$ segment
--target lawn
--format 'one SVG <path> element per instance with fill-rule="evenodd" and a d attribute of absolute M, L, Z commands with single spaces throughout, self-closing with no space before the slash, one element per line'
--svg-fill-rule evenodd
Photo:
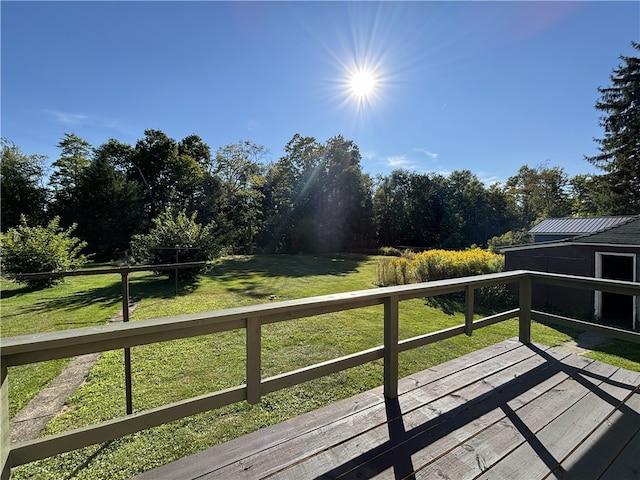
<path fill-rule="evenodd" d="M 251 406 L 245 402 L 194 416 L 108 442 L 19 467 L 11 478 L 122 479 L 247 433 L 382 384 L 382 365 L 379 361 L 264 396 L 260 404 Z M 225 258 L 196 283 L 182 284 L 176 297 L 173 283 L 147 272 L 131 275 L 131 297 L 140 301 L 131 321 L 268 302 L 272 298 L 285 300 L 332 293 L 374 288 L 378 258 L 362 256 L 259 256 Z M 242 330 L 132 348 L 134 412 L 201 394 L 244 383 L 245 336 Z M 378 306 L 263 326 L 263 378 L 382 344 L 382 310 Z M 120 278 L 109 276 L 69 277 L 63 285 L 33 293 L 7 281 L 2 284 L 2 336 L 103 324 L 120 310 Z M 123 353 L 119 351 L 106 351 L 90 373 L 86 383 L 70 398 L 65 412 L 49 423 L 44 434 L 50 434 L 120 416 L 124 413 Z M 509 321 L 477 331 L 472 337 L 460 336 L 401 354 L 401 377 L 517 335 L 517 321 Z M 446 314 L 418 299 L 400 304 L 400 336 L 405 338 L 463 323 L 463 314 Z M 64 367 L 65 360 L 9 369 L 12 416 Z M 568 334 L 539 324 L 532 325 L 532 339 L 554 346 L 572 338 Z M 602 353 L 610 362 L 623 361 L 626 368 L 640 369 L 639 359 L 618 350 Z"/>

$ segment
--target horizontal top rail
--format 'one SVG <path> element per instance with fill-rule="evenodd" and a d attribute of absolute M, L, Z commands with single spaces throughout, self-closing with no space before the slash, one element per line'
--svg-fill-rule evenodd
<path fill-rule="evenodd" d="M 636 282 L 589 277 L 577 276 L 562 274 L 531 271 L 527 273 L 531 276 L 534 283 L 543 283 L 548 285 L 565 286 L 570 287 L 600 290 L 613 293 L 617 293 L 631 295 L 640 295 L 640 283 Z"/>

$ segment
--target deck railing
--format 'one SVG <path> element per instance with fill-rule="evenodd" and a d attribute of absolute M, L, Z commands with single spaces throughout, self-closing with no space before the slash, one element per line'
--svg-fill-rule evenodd
<path fill-rule="evenodd" d="M 380 359 L 384 361 L 384 394 L 391 399 L 398 395 L 398 353 L 462 334 L 471 335 L 474 330 L 513 318 L 519 317 L 519 340 L 525 344 L 531 341 L 531 320 L 539 320 L 602 333 L 607 336 L 640 343 L 639 333 L 581 321 L 532 309 L 532 284 L 538 283 L 640 296 L 640 283 L 524 271 L 507 272 L 401 286 L 388 287 L 193 314 L 22 336 L 0 339 L 1 369 L 0 406 L 2 479 L 9 479 L 11 467 L 120 437 L 148 428 L 245 400 L 252 404 L 259 403 L 262 395 Z M 202 395 L 89 426 L 25 442 L 10 444 L 9 422 L 8 367 L 154 343 L 239 329 L 246 329 L 246 384 Z M 261 377 L 261 329 L 263 325 L 375 305 L 384 305 L 384 345 L 267 378 Z M 399 341 L 399 302 L 407 299 L 429 297 L 465 291 L 465 324 Z M 479 288 L 514 283 L 519 284 L 519 307 L 474 321 L 474 291 Z"/>

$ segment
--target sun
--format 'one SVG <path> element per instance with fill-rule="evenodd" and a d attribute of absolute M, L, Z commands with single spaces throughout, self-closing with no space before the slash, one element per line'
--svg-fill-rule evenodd
<path fill-rule="evenodd" d="M 375 92 L 377 80 L 375 73 L 372 70 L 360 69 L 352 72 L 349 79 L 349 87 L 352 96 L 359 100 L 364 100 L 372 96 Z"/>

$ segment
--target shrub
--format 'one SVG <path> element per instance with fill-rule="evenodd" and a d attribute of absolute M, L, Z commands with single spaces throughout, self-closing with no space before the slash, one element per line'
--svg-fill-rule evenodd
<path fill-rule="evenodd" d="M 70 235 L 76 227 L 76 224 L 64 231 L 59 225 L 60 220 L 57 216 L 45 226 L 37 226 L 31 227 L 27 225 L 26 218 L 22 215 L 19 227 L 9 229 L 2 237 L 2 271 L 3 275 L 20 283 L 24 283 L 33 288 L 41 288 L 48 287 L 60 282 L 62 278 L 30 279 L 23 280 L 16 278 L 17 274 L 47 272 L 59 272 L 73 270 L 82 266 L 88 258 L 80 253 L 87 243 Z"/>
<path fill-rule="evenodd" d="M 498 272 L 502 271 L 504 267 L 504 260 L 502 255 L 492 253 L 476 248 L 462 251 L 430 250 L 401 257 L 410 264 L 406 268 L 408 272 L 405 277 L 412 280 L 408 282 L 397 282 L 390 278 L 378 278 L 380 283 L 389 285 L 415 282 L 421 282 Z M 397 259 L 382 259 L 381 262 L 392 264 Z M 382 270 L 393 272 L 395 266 L 391 265 Z"/>
<path fill-rule="evenodd" d="M 379 250 L 379 254 L 385 256 L 401 256 L 402 252 L 398 249 L 394 247 L 380 247 Z"/>
<path fill-rule="evenodd" d="M 499 236 L 495 236 L 488 240 L 487 245 L 490 252 L 498 253 L 501 248 L 516 245 L 528 243 L 532 242 L 532 238 L 525 228 L 520 230 L 515 230 L 507 232 Z"/>
<path fill-rule="evenodd" d="M 197 213 L 187 216 L 184 210 L 176 213 L 175 214 L 169 208 L 155 218 L 151 230 L 146 234 L 133 236 L 131 242 L 132 253 L 137 263 L 144 263 L 152 265 L 176 263 L 176 256 L 179 263 L 209 261 L 220 255 L 221 247 L 212 232 L 214 227 L 213 223 L 204 226 L 196 222 Z M 178 275 L 179 279 L 192 279 L 207 267 L 180 269 Z M 158 273 L 165 273 L 171 278 L 175 278 L 175 270 L 166 270 Z"/>
<path fill-rule="evenodd" d="M 378 285 L 397 285 L 413 283 L 411 262 L 407 258 L 401 257 L 395 257 L 383 260 L 378 263 Z"/>
<path fill-rule="evenodd" d="M 401 258 L 386 258 L 379 260 L 377 285 L 398 285 L 439 280 L 484 274 L 501 272 L 504 268 L 504 256 L 475 248 L 463 251 L 431 250 L 418 253 L 404 252 Z M 476 296 L 477 303 L 489 307 L 496 307 L 508 301 L 508 294 L 503 286 L 477 289 Z M 455 293 L 451 298 L 456 297 Z"/>

